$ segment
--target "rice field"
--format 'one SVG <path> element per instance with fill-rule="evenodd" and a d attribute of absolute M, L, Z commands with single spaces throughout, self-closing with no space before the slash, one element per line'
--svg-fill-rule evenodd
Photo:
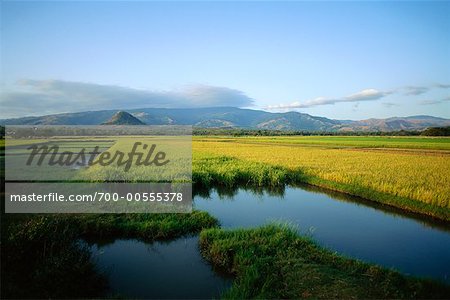
<path fill-rule="evenodd" d="M 234 137 L 217 136 L 213 137 L 192 137 L 192 179 L 194 183 L 206 187 L 217 185 L 234 186 L 239 184 L 263 187 L 279 186 L 303 182 L 347 193 L 407 210 L 429 215 L 446 220 L 450 219 L 450 138 L 412 137 L 343 137 L 329 136 Z M 172 181 L 190 181 L 191 168 L 190 163 L 191 151 L 190 140 L 184 140 L 129 136 L 107 138 L 110 148 L 105 151 L 113 153 L 119 151 L 129 154 L 135 141 L 163 146 L 171 160 L 170 168 L 154 168 L 143 166 L 134 167 L 130 172 L 124 172 L 123 168 L 114 164 L 104 167 L 96 165 L 82 170 L 74 170 L 73 174 L 83 179 L 93 181 L 113 180 L 117 178 L 133 181 L 156 181 L 160 179 Z M 68 149 L 85 147 L 84 142 L 75 140 L 63 145 Z M 104 140 L 98 140 L 102 145 L 106 145 Z M 92 138 L 86 141 L 94 142 Z M 32 144 L 37 141 L 27 141 Z"/>
<path fill-rule="evenodd" d="M 377 144 L 377 137 L 312 137 L 292 137 L 230 138 L 222 137 L 194 138 L 193 146 L 194 160 L 193 168 L 194 172 L 207 168 L 208 160 L 231 158 L 245 170 L 245 165 L 252 169 L 262 169 L 272 166 L 278 168 L 279 172 L 293 175 L 283 175 L 281 180 L 294 177 L 294 181 L 300 181 L 341 191 L 412 211 L 424 213 L 448 220 L 450 215 L 450 151 L 446 151 L 450 144 L 450 139 L 446 138 L 437 139 L 431 138 L 428 144 L 424 142 L 428 138 L 418 137 L 408 137 L 405 148 L 385 148 L 387 137 L 380 137 Z M 403 138 L 396 138 L 394 144 L 398 145 Z M 370 147 L 366 147 L 368 140 L 370 140 Z M 312 146 L 311 141 L 319 143 Z M 236 167 L 229 165 L 230 170 Z M 259 163 L 260 168 L 254 166 Z M 434 144 L 440 144 L 433 148 Z"/>
<path fill-rule="evenodd" d="M 221 140 L 231 142 L 247 143 L 252 144 L 271 143 L 291 145 L 310 146 L 319 146 L 337 148 L 353 147 L 362 148 L 382 148 L 419 149 L 450 150 L 450 137 L 434 137 L 412 136 L 331 136 L 256 136 L 234 137 L 220 136 L 218 137 L 197 137 L 196 141 Z"/>

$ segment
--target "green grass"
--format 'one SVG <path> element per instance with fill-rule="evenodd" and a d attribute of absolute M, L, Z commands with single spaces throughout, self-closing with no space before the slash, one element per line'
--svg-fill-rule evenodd
<path fill-rule="evenodd" d="M 286 226 L 276 225 L 269 225 L 260 228 L 252 229 L 224 230 L 216 228 L 202 231 L 200 235 L 200 245 L 203 256 L 216 267 L 235 275 L 235 279 L 231 288 L 223 294 L 223 298 L 238 299 L 260 298 L 267 299 L 326 298 L 377 298 L 381 299 L 386 298 L 450 298 L 450 287 L 433 281 L 408 277 L 394 271 L 371 265 L 355 260 L 345 258 L 317 246 L 310 239 L 298 236 L 295 230 Z"/>
<path fill-rule="evenodd" d="M 192 179 L 195 185 L 202 187 L 221 186 L 232 187 L 238 185 L 263 187 L 280 186 L 300 180 L 300 173 L 296 172 L 292 172 L 285 168 L 281 167 L 268 165 L 255 162 L 244 161 L 233 157 L 219 156 L 203 155 L 199 154 L 194 156 Z"/>
<path fill-rule="evenodd" d="M 117 238 L 121 237 L 128 238 L 137 238 L 148 241 L 171 239 L 187 234 L 200 232 L 203 229 L 218 226 L 217 220 L 210 216 L 208 213 L 194 210 L 191 214 L 114 214 L 92 215 L 82 215 L 74 218 L 78 224 L 81 236 L 91 239 L 100 238 Z"/>
<path fill-rule="evenodd" d="M 106 277 L 97 270 L 91 259 L 90 249 L 79 240 L 84 239 L 91 241 L 120 238 L 136 238 L 149 242 L 174 238 L 187 234 L 193 234 L 203 229 L 217 226 L 217 220 L 212 217 L 205 212 L 195 211 L 190 214 L 111 214 L 95 215 L 91 214 L 70 216 L 64 215 L 2 215 L 2 257 L 1 274 L 2 298 L 82 298 L 105 297 L 107 286 Z"/>

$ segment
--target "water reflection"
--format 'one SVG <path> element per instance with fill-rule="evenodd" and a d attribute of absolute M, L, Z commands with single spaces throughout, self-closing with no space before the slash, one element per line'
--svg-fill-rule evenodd
<path fill-rule="evenodd" d="M 430 218 L 423 218 L 416 215 L 405 213 L 397 209 L 376 204 L 343 194 L 331 192 L 309 186 L 288 187 L 281 193 L 276 194 L 258 190 L 235 189 L 224 194 L 218 190 L 211 190 L 208 197 L 197 196 L 194 200 L 195 209 L 207 211 L 218 218 L 224 228 L 249 227 L 259 226 L 272 221 L 282 221 L 298 225 L 300 233 L 311 235 L 321 245 L 348 256 L 400 270 L 404 273 L 431 277 L 450 282 L 450 232 L 448 224 L 437 222 Z"/>
<path fill-rule="evenodd" d="M 203 260 L 198 249 L 198 236 L 186 237 L 171 241 L 148 243 L 136 240 L 125 240 L 121 239 L 101 241 L 92 246 L 93 257 L 102 271 L 108 276 L 111 289 L 111 296 L 130 298 L 187 299 L 218 298 L 221 292 L 231 286 L 231 278 L 218 273 L 207 263 Z"/>
<path fill-rule="evenodd" d="M 205 191 L 196 189 L 195 193 L 194 204 L 196 209 L 208 211 L 212 215 L 218 218 L 223 228 L 250 227 L 258 226 L 273 221 L 289 222 L 298 226 L 300 233 L 312 236 L 319 244 L 345 255 L 399 270 L 403 273 L 431 277 L 450 283 L 450 229 L 448 224 L 438 222 L 433 219 L 406 213 L 400 210 L 343 194 L 305 185 L 275 189 L 247 188 L 227 188 L 221 187 Z M 129 298 L 218 298 L 221 292 L 231 285 L 231 280 L 215 270 L 202 259 L 198 247 L 198 236 L 163 242 L 146 243 L 135 240 L 115 240 L 97 241 L 92 248 L 97 263 L 109 276 L 113 295 Z"/>

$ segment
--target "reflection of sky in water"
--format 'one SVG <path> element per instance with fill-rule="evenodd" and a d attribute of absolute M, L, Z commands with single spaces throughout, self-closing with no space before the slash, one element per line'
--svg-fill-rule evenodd
<path fill-rule="evenodd" d="M 210 265 L 203 260 L 198 249 L 198 236 L 182 238 L 168 242 L 157 242 L 149 244 L 134 240 L 116 240 L 111 244 L 93 248 L 93 256 L 100 268 L 107 273 L 113 293 L 131 298 L 176 298 L 180 299 L 191 298 L 219 298 L 220 292 L 227 288 L 231 285 L 231 280 L 222 277 L 215 273 Z"/>
<path fill-rule="evenodd" d="M 271 221 L 285 221 L 298 226 L 301 233 L 310 235 L 322 245 L 346 255 L 400 270 L 406 273 L 425 276 L 430 276 L 450 281 L 450 232 L 436 227 L 427 226 L 423 223 L 399 214 L 348 201 L 338 201 L 323 193 L 312 192 L 299 188 L 286 188 L 283 196 L 269 195 L 265 193 L 257 195 L 251 192 L 240 190 L 231 198 L 227 197 L 220 198 L 217 192 L 212 192 L 209 199 L 196 196 L 194 203 L 196 209 L 207 211 L 220 220 L 223 228 L 242 227 L 252 227 L 261 225 Z"/>
<path fill-rule="evenodd" d="M 311 236 L 322 245 L 345 255 L 397 269 L 405 273 L 437 278 L 449 282 L 450 250 L 450 232 L 444 225 L 431 224 L 424 220 L 420 221 L 390 209 L 378 207 L 370 203 L 352 202 L 350 197 L 334 193 L 327 194 L 319 192 L 317 188 L 286 188 L 283 194 L 262 192 L 258 194 L 245 190 L 227 191 L 228 197 L 220 197 L 216 191 L 211 192 L 210 197 L 195 196 L 194 207 L 206 211 L 218 218 L 223 228 L 246 227 L 255 227 L 273 221 L 288 222 L 299 227 L 300 232 Z M 168 242 L 159 242 L 148 244 L 134 240 L 118 240 L 100 247 L 94 245 L 93 252 L 98 265 L 108 274 L 111 286 L 116 294 L 128 297 L 145 298 L 218 298 L 223 290 L 230 286 L 231 281 L 219 276 L 202 258 L 198 249 L 198 237 L 187 237 Z"/>

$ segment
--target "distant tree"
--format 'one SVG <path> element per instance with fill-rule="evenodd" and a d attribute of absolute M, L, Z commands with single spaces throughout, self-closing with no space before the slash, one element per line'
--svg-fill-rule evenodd
<path fill-rule="evenodd" d="M 450 126 L 446 126 L 448 127 L 432 127 L 428 128 L 421 133 L 422 136 L 450 136 Z"/>
<path fill-rule="evenodd" d="M 387 132 L 377 131 L 372 132 L 360 131 L 314 131 L 292 130 L 277 130 L 259 129 L 237 128 L 202 128 L 196 127 L 193 131 L 193 135 L 201 136 L 204 135 L 218 135 L 233 136 L 237 137 L 242 136 L 416 136 L 422 133 L 419 131 L 408 131 L 404 130 Z"/>

